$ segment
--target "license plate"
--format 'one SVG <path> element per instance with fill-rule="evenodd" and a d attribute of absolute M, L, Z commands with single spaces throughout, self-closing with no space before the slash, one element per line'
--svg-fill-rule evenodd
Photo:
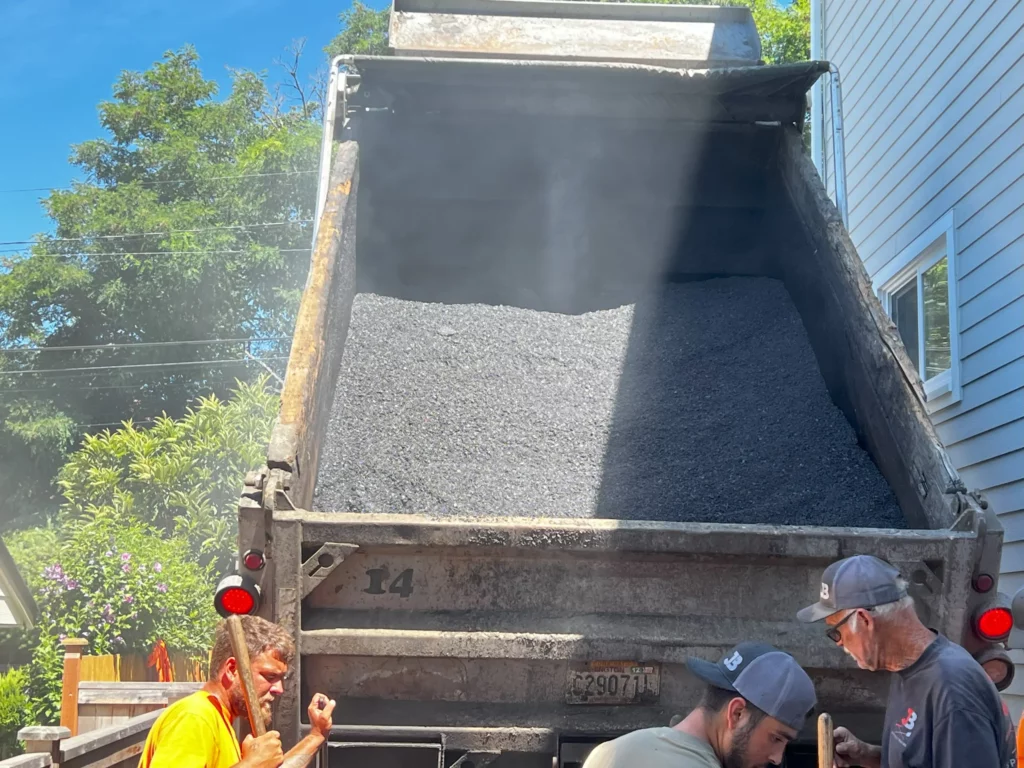
<path fill-rule="evenodd" d="M 605 661 L 569 663 L 566 692 L 567 704 L 620 705 L 651 704 L 658 702 L 660 692 L 660 665 L 649 663 Z"/>

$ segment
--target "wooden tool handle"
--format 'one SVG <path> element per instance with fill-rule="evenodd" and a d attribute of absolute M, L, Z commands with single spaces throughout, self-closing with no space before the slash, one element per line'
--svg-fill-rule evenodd
<path fill-rule="evenodd" d="M 831 716 L 827 713 L 822 713 L 818 719 L 818 768 L 832 768 L 834 763 L 834 726 Z"/>
<path fill-rule="evenodd" d="M 246 706 L 250 728 L 254 736 L 263 736 L 266 732 L 266 725 L 257 695 L 251 667 L 251 663 L 240 617 L 235 614 L 227 618 L 227 626 L 229 635 Z"/>

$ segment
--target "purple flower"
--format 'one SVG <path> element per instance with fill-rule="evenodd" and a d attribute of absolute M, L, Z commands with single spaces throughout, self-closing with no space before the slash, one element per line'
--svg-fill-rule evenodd
<path fill-rule="evenodd" d="M 121 555 L 121 560 L 124 562 L 128 562 L 131 558 L 131 554 L 126 552 Z"/>
<path fill-rule="evenodd" d="M 126 594 L 123 599 L 123 602 L 126 603 L 130 604 L 134 602 L 134 599 L 132 595 L 128 594 Z"/>
<path fill-rule="evenodd" d="M 167 585 L 163 583 L 158 583 L 156 586 L 157 591 L 161 593 L 165 593 L 169 590 L 168 589 Z"/>
<path fill-rule="evenodd" d="M 112 606 L 108 602 L 104 607 L 101 613 L 101 617 L 107 624 L 113 623 L 115 616 Z"/>
<path fill-rule="evenodd" d="M 79 585 L 78 581 L 74 579 L 70 579 L 65 582 L 65 586 L 67 590 L 74 590 L 78 589 Z"/>
<path fill-rule="evenodd" d="M 65 579 L 62 567 L 58 562 L 56 564 L 46 567 L 43 572 L 43 577 L 48 580 L 61 582 Z"/>
<path fill-rule="evenodd" d="M 161 573 L 163 569 L 161 563 L 157 562 L 153 564 L 153 570 L 157 573 Z"/>
<path fill-rule="evenodd" d="M 117 645 L 126 645 L 126 643 L 123 637 L 119 635 L 114 638 L 113 639 L 113 643 Z"/>
<path fill-rule="evenodd" d="M 131 569 L 130 570 L 130 566 L 128 563 L 124 563 L 121 568 L 124 573 L 129 573 Z"/>
<path fill-rule="evenodd" d="M 61 633 L 59 636 L 59 640 L 62 642 L 66 640 L 67 639 L 67 635 L 65 633 Z"/>
<path fill-rule="evenodd" d="M 108 550 L 105 554 L 106 557 L 113 557 L 114 553 L 112 550 Z"/>

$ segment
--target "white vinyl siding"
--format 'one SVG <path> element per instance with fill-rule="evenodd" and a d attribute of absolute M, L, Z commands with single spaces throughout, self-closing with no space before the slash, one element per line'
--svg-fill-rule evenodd
<path fill-rule="evenodd" d="M 943 4 L 906 0 L 814 0 L 821 3 L 821 57 L 837 65 L 842 76 L 849 218 L 852 238 L 871 278 L 892 271 L 892 261 L 944 217 L 956 211 L 956 286 L 961 395 L 959 401 L 931 413 L 938 432 L 968 487 L 982 489 L 1005 524 L 1005 541 L 1000 589 L 1011 594 L 1024 584 L 1024 3 L 1017 0 L 955 0 Z M 824 87 L 821 120 L 822 157 L 818 158 L 827 190 L 834 196 L 830 104 Z M 1018 717 L 1024 707 L 1024 668 L 1018 668 L 1017 679 L 1006 698 Z M 1024 665 L 1024 653 L 1014 657 Z"/>

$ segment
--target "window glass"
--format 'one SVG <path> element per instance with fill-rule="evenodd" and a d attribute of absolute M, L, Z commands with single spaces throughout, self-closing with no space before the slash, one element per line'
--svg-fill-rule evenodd
<path fill-rule="evenodd" d="M 892 294 L 891 303 L 892 318 L 897 328 L 904 345 L 916 369 L 920 372 L 918 322 L 918 304 L 917 283 L 916 278 Z"/>
<path fill-rule="evenodd" d="M 948 305 L 947 259 L 944 257 L 922 274 L 922 291 L 924 307 L 924 327 L 925 345 L 924 376 L 925 380 L 937 375 L 950 368 L 951 360 L 949 303 Z"/>

